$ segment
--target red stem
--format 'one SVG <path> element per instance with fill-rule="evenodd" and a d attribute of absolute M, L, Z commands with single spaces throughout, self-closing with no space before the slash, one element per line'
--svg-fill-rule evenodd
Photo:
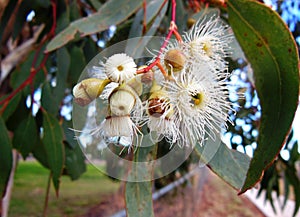
<path fill-rule="evenodd" d="M 160 57 L 163 51 L 166 47 L 167 46 L 172 35 L 174 34 L 177 40 L 181 43 L 182 41 L 182 39 L 180 35 L 177 30 L 176 21 L 176 0 L 172 0 L 172 6 L 171 10 L 172 10 L 170 26 L 169 31 L 165 39 L 163 44 L 160 49 L 158 54 L 154 61 L 148 66 L 139 70 L 137 70 L 137 74 L 139 74 L 147 72 L 153 68 L 155 66 L 157 66 L 160 60 Z M 163 71 L 162 73 L 164 73 Z"/>

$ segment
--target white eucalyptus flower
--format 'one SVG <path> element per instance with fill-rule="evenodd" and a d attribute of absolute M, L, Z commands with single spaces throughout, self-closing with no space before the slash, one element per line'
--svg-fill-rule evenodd
<path fill-rule="evenodd" d="M 178 138 L 178 129 L 174 121 L 174 112 L 171 106 L 165 90 L 157 84 L 154 84 L 151 90 L 152 93 L 147 101 L 145 106 L 147 115 L 145 118 L 145 123 L 146 122 L 150 132 L 150 137 L 153 142 L 156 143 L 162 139 L 165 138 L 168 142 L 172 144 L 176 142 Z"/>
<path fill-rule="evenodd" d="M 205 18 L 195 24 L 189 32 L 185 33 L 183 37 L 184 41 L 185 52 L 192 64 L 193 63 L 197 63 L 208 64 L 211 68 L 213 70 L 223 71 L 227 67 L 227 63 L 225 59 L 230 53 L 230 48 L 229 44 L 233 39 L 233 35 L 231 29 L 218 17 L 213 16 L 208 20 Z"/>
<path fill-rule="evenodd" d="M 104 70 L 107 76 L 111 81 L 119 83 L 122 83 L 132 78 L 136 75 L 136 67 L 137 67 L 132 57 L 130 57 L 124 53 L 119 53 L 121 54 L 116 54 L 112 56 L 107 59 L 106 63 L 103 64 Z"/>
<path fill-rule="evenodd" d="M 125 83 L 120 86 L 116 87 L 111 93 L 108 98 L 108 105 L 109 107 L 108 112 L 108 116 L 103 121 L 100 125 L 93 133 L 98 135 L 101 139 L 109 143 L 118 143 L 119 139 L 115 138 L 125 138 L 129 146 L 133 145 L 134 141 L 138 142 L 138 134 L 142 134 L 141 133 L 138 128 L 138 123 L 141 122 L 143 109 L 141 100 L 140 100 L 138 95 L 133 88 L 132 88 Z"/>
<path fill-rule="evenodd" d="M 165 85 L 171 106 L 174 108 L 175 124 L 180 127 L 178 135 L 180 138 L 178 142 L 179 146 L 193 146 L 198 142 L 201 146 L 205 139 L 207 133 L 213 140 L 215 137 L 215 133 L 219 133 L 221 126 L 226 126 L 226 122 L 228 119 L 228 111 L 232 109 L 230 103 L 228 100 L 228 91 L 226 87 L 227 83 L 224 77 L 218 76 L 212 77 L 209 71 L 202 71 L 197 77 L 192 73 L 185 73 L 178 79 L 174 81 L 167 81 Z M 193 68 L 190 70 L 198 70 Z"/>

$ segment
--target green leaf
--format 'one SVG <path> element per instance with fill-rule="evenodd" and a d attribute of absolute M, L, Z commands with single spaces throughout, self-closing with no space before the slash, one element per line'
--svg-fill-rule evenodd
<path fill-rule="evenodd" d="M 8 134 L 5 124 L 1 116 L 0 117 L 0 139 L 1 137 L 0 144 L 0 148 L 1 152 L 0 159 L 0 194 L 1 198 L 5 195 L 7 182 L 8 182 L 10 174 L 12 167 L 12 163 L 13 159 L 12 158 L 12 147 Z"/>
<path fill-rule="evenodd" d="M 65 146 L 65 167 L 64 174 L 70 176 L 71 180 L 77 180 L 86 170 L 85 157 L 79 145 L 77 143 L 75 147 L 71 147 L 66 141 Z"/>
<path fill-rule="evenodd" d="M 66 84 L 67 80 L 67 76 L 69 71 L 70 65 L 70 56 L 67 49 L 64 47 L 57 50 L 57 68 L 56 81 L 56 85 L 53 89 L 53 96 L 55 99 L 56 103 L 55 105 L 51 105 L 57 107 L 57 111 L 59 108 L 59 106 L 65 95 Z"/>
<path fill-rule="evenodd" d="M 93 34 L 97 32 L 100 32 L 107 29 L 112 25 L 116 25 L 127 19 L 130 16 L 142 5 L 142 1 L 138 0 L 125 0 L 121 1 L 117 0 L 110 0 L 103 5 L 99 10 L 99 11 L 89 16 L 75 21 L 70 24 L 66 29 L 61 32 L 53 39 L 49 43 L 46 48 L 46 52 L 49 52 L 61 47 L 70 41 L 74 39 L 75 35 L 79 33 L 81 37 Z"/>
<path fill-rule="evenodd" d="M 41 103 L 42 107 L 50 113 L 54 115 L 56 115 L 59 109 L 57 102 L 55 98 L 52 93 L 52 89 L 49 83 L 47 82 L 43 84 L 42 88 Z"/>
<path fill-rule="evenodd" d="M 30 113 L 28 117 L 20 122 L 15 132 L 14 131 L 13 144 L 14 148 L 16 148 L 22 155 L 24 160 L 33 149 L 37 142 L 38 133 L 36 123 L 31 113 Z"/>
<path fill-rule="evenodd" d="M 34 157 L 39 163 L 45 167 L 45 168 L 50 169 L 49 163 L 48 162 L 47 155 L 46 151 L 45 146 L 41 141 L 39 138 L 36 144 L 33 149 L 32 153 Z"/>
<path fill-rule="evenodd" d="M 157 145 L 156 146 L 144 147 L 139 147 L 134 156 L 134 161 L 131 170 L 129 174 L 129 180 L 139 180 L 135 177 L 140 177 L 142 176 L 144 180 L 149 180 L 151 181 L 137 182 L 126 182 L 125 191 L 125 196 L 127 216 L 130 217 L 142 217 L 146 216 L 153 217 L 154 215 L 153 211 L 152 192 L 152 181 L 153 167 L 152 163 L 146 164 L 142 167 L 140 166 L 139 161 L 145 163 L 145 158 L 149 162 L 154 157 L 152 152 L 156 153 Z"/>
<path fill-rule="evenodd" d="M 63 124 L 64 135 L 65 139 L 64 138 L 65 148 L 65 164 L 64 175 L 69 175 L 72 180 L 76 180 L 77 179 L 86 171 L 85 156 L 80 147 L 76 139 L 74 131 L 70 129 L 72 126 L 72 122 L 70 121 L 64 121 Z"/>
<path fill-rule="evenodd" d="M 127 216 L 130 217 L 154 217 L 153 211 L 152 198 L 152 183 L 150 182 L 127 182 L 126 185 L 126 189 L 125 194 L 126 204 Z"/>
<path fill-rule="evenodd" d="M 22 93 L 20 92 L 16 94 L 9 102 L 2 114 L 2 117 L 5 122 L 16 110 L 20 102 Z M 1 105 L 1 108 L 0 111 L 3 107 L 3 105 Z M 5 98 L 7 97 L 3 97 L 3 99 Z"/>
<path fill-rule="evenodd" d="M 129 35 L 129 38 L 138 37 L 140 37 L 140 38 L 132 40 L 127 40 L 127 43 L 125 53 L 127 53 L 134 57 L 140 57 L 145 50 L 145 48 L 150 40 L 153 38 L 149 36 L 153 36 L 160 25 L 161 22 L 165 15 L 166 11 L 168 7 L 168 4 L 161 0 L 153 0 L 148 3 L 146 9 L 146 20 L 147 28 L 146 32 L 143 33 L 143 25 L 144 13 L 144 9 L 140 9 L 137 14 L 131 27 Z M 161 8 L 161 7 L 164 3 L 164 7 Z"/>
<path fill-rule="evenodd" d="M 262 112 L 257 148 L 251 161 L 245 182 L 241 190 L 241 194 L 255 185 L 260 179 L 264 170 L 272 163 L 279 152 L 283 144 L 288 133 L 297 107 L 299 87 L 298 60 L 298 54 L 293 37 L 284 23 L 278 15 L 270 8 L 254 0 L 228 0 L 229 22 L 233 29 L 234 33 L 254 71 L 255 84 L 261 104 Z"/>
<path fill-rule="evenodd" d="M 76 84 L 78 81 L 79 77 L 81 74 L 86 64 L 86 62 L 83 50 L 80 48 L 74 45 L 70 51 L 71 60 L 70 67 L 69 79 L 71 83 L 72 84 Z"/>
<path fill-rule="evenodd" d="M 17 67 L 16 68 L 12 73 L 10 81 L 10 85 L 11 85 L 13 89 L 15 89 L 21 85 L 30 75 L 31 70 L 32 66 L 32 63 L 34 59 L 36 52 L 33 51 L 29 53 L 27 58 Z M 37 74 L 35 78 L 39 80 L 36 82 L 35 83 L 35 88 L 41 83 L 37 82 L 43 79 L 41 78 L 44 78 L 44 74 L 42 70 L 40 70 Z M 36 65 L 39 65 L 41 62 L 43 58 L 43 55 L 38 55 Z"/>
<path fill-rule="evenodd" d="M 59 180 L 62 173 L 64 162 L 64 151 L 63 136 L 62 129 L 57 119 L 52 116 L 51 114 L 47 113 L 44 110 L 43 115 L 43 135 L 42 140 L 47 156 L 48 164 L 50 169 L 52 173 L 52 180 L 58 196 L 59 184 Z"/>
<path fill-rule="evenodd" d="M 19 125 L 22 121 L 23 120 L 27 118 L 29 113 L 31 112 L 29 108 L 28 109 L 26 103 L 26 99 L 23 95 L 21 91 L 20 96 L 21 94 L 21 98 L 18 104 L 17 103 L 17 108 L 14 109 L 14 111 L 9 117 L 6 121 L 6 125 L 9 131 L 15 131 L 18 127 Z M 12 102 L 13 101 L 9 102 L 12 103 Z"/>
<path fill-rule="evenodd" d="M 235 150 L 229 149 L 224 143 L 218 144 L 215 142 L 209 140 L 204 146 L 196 145 L 195 149 L 200 158 L 200 160 L 204 163 L 216 174 L 235 189 L 239 190 L 243 185 L 250 162 L 250 158 L 246 155 Z M 210 153 L 214 153 L 212 157 Z M 217 149 L 217 151 L 214 150 Z"/>
<path fill-rule="evenodd" d="M 144 11 L 144 8 L 139 9 L 139 10 L 136 14 L 129 33 L 129 38 L 137 37 L 141 37 L 143 34 L 143 23 L 144 21 L 144 17 L 145 19 L 146 26 L 147 25 L 155 18 L 160 10 L 161 7 L 164 2 L 164 0 L 150 0 L 152 1 L 148 1 L 146 7 L 146 11 Z M 149 27 L 148 25 L 147 27 L 146 31 L 149 30 L 148 27 Z M 144 16 L 144 13 L 146 13 L 146 17 L 145 17 Z"/>

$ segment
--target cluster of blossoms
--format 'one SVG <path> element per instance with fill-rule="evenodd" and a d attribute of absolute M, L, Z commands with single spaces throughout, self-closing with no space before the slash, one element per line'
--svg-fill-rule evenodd
<path fill-rule="evenodd" d="M 188 33 L 183 34 L 183 40 L 171 42 L 159 54 L 159 58 L 153 58 L 152 62 L 156 61 L 158 66 L 148 70 L 142 70 L 144 66 L 138 67 L 132 58 L 124 53 L 116 54 L 108 58 L 105 63 L 100 62 L 100 66 L 93 66 L 93 78 L 84 79 L 73 88 L 74 101 L 83 107 L 99 97 L 108 102 L 108 112 L 106 117 L 93 133 L 97 134 L 105 142 L 117 141 L 112 138 L 124 138 L 132 144 L 137 140 L 138 134 L 142 135 L 141 128 L 147 126 L 150 137 L 154 143 L 164 138 L 172 145 L 176 143 L 180 146 L 193 146 L 198 143 L 202 146 L 207 136 L 214 139 L 228 120 L 228 112 L 232 109 L 228 98 L 227 79 L 229 75 L 228 70 L 228 64 L 225 59 L 230 53 L 229 44 L 233 37 L 228 28 L 218 17 L 212 17 L 206 22 L 197 22 Z M 145 94 L 147 87 L 149 91 Z"/>

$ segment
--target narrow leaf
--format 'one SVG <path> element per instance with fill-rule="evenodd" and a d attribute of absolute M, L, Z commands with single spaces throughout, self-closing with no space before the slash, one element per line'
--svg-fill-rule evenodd
<path fill-rule="evenodd" d="M 74 39 L 75 35 L 78 33 L 82 36 L 90 35 L 108 29 L 110 26 L 118 24 L 125 20 L 135 12 L 141 5 L 143 1 L 137 0 L 125 0 L 121 1 L 117 0 L 110 0 L 103 5 L 97 12 L 87 17 L 77 20 L 73 22 L 65 29 L 61 32 L 47 45 L 46 52 L 49 52 L 61 47 L 70 41 Z"/>
<path fill-rule="evenodd" d="M 272 163 L 279 152 L 283 144 L 288 133 L 297 107 L 299 83 L 298 64 L 298 54 L 293 37 L 284 23 L 278 15 L 270 8 L 254 0 L 228 0 L 228 4 L 229 22 L 233 29 L 234 33 L 254 71 L 255 83 L 259 98 L 262 110 L 262 114 L 258 140 L 258 146 L 254 153 L 244 185 L 240 192 L 242 193 L 252 187 L 261 179 L 263 171 Z"/>
<path fill-rule="evenodd" d="M 12 167 L 12 147 L 8 134 L 5 124 L 1 116 L 0 117 L 0 139 L 1 137 L 0 144 L 0 148 L 1 152 L 0 159 L 0 194 L 1 198 L 5 195 L 6 187 L 10 174 Z"/>
<path fill-rule="evenodd" d="M 57 119 L 52 116 L 52 115 L 45 112 L 43 112 L 43 129 L 44 129 L 42 141 L 44 145 L 47 156 L 48 164 L 52 173 L 52 180 L 58 196 L 59 184 L 59 180 L 62 173 L 64 162 L 64 149 L 63 138 L 62 129 Z"/>
<path fill-rule="evenodd" d="M 86 62 L 83 50 L 80 48 L 76 46 L 72 46 L 74 47 L 70 50 L 71 61 L 70 64 L 70 68 L 68 77 L 71 83 L 72 84 L 76 84 L 86 64 Z"/>
<path fill-rule="evenodd" d="M 51 106 L 58 108 L 65 95 L 66 84 L 67 80 L 67 76 L 69 72 L 70 64 L 70 56 L 67 49 L 64 47 L 57 50 L 57 70 L 56 81 L 56 85 L 53 90 L 53 97 L 55 98 L 56 104 Z"/>

